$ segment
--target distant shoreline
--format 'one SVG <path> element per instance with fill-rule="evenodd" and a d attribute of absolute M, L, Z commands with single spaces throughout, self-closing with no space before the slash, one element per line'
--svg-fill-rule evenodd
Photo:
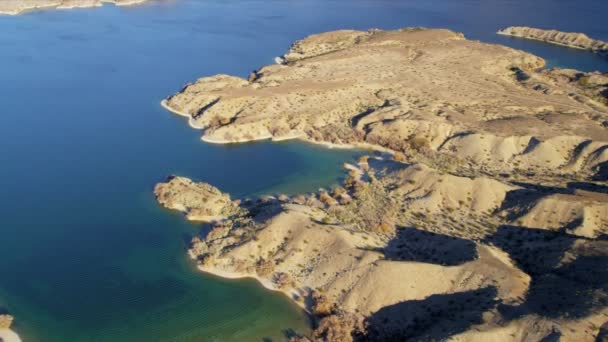
<path fill-rule="evenodd" d="M 600 40 L 593 39 L 582 33 L 568 32 L 563 32 L 555 30 L 547 30 L 528 27 L 508 27 L 497 32 L 498 35 L 506 36 L 537 41 L 560 46 L 579 50 L 592 52 L 604 56 L 608 56 L 608 43 Z"/>
<path fill-rule="evenodd" d="M 100 0 L 97 2 L 86 4 L 64 5 L 60 2 L 49 0 L 45 3 L 41 1 L 37 3 L 28 3 L 24 1 L 18 2 L 20 1 L 13 0 L 12 2 L 8 2 L 4 4 L 0 4 L 0 15 L 6 15 L 15 16 L 34 11 L 54 9 L 60 10 L 79 9 L 101 7 L 106 3 L 112 4 L 116 6 L 122 7 L 138 5 L 150 0 Z"/>

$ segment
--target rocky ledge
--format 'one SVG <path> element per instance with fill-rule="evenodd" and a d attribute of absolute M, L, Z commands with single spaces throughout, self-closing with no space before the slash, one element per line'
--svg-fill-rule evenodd
<path fill-rule="evenodd" d="M 605 333 L 608 317 L 608 75 L 563 69 L 539 70 L 545 63 L 541 58 L 502 46 L 466 40 L 462 35 L 451 31 L 414 28 L 394 31 L 337 31 L 312 36 L 297 42 L 274 64 L 254 71 L 247 80 L 225 74 L 202 78 L 162 102 L 167 109 L 187 117 L 192 127 L 203 130 L 203 140 L 215 143 L 245 142 L 261 139 L 299 139 L 328 144 L 370 146 L 380 151 L 347 166 L 348 174 L 343 186 L 299 196 L 272 196 L 234 201 L 214 186 L 177 177 L 157 186 L 156 193 L 160 204 L 185 212 L 190 219 L 214 219 L 210 229 L 193 238 L 189 253 L 203 271 L 226 277 L 254 277 L 267 287 L 284 292 L 316 318 L 314 335 L 293 339 L 307 341 L 401 341 L 410 340 L 501 341 L 535 341 L 559 338 L 564 341 L 595 341 Z"/>
<path fill-rule="evenodd" d="M 582 33 L 563 32 L 555 30 L 549 30 L 527 27 L 509 27 L 497 32 L 498 34 L 541 41 L 573 48 L 588 50 L 608 56 L 608 43 L 600 40 L 593 39 Z"/>
<path fill-rule="evenodd" d="M 149 0 L 2 0 L 0 3 L 0 14 L 16 15 L 27 11 L 52 8 L 59 9 L 85 8 L 92 7 L 98 7 L 103 5 L 103 3 L 110 3 L 119 6 L 126 6 L 140 4 Z"/>

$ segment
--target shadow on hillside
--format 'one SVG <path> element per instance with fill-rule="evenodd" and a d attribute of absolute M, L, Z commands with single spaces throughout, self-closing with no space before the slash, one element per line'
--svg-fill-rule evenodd
<path fill-rule="evenodd" d="M 604 193 L 608 193 L 608 186 L 594 183 L 584 182 L 571 182 L 567 184 L 567 187 L 572 189 L 589 191 L 594 192 Z"/>
<path fill-rule="evenodd" d="M 471 241 L 449 236 L 416 229 L 411 227 L 397 229 L 397 234 L 382 251 L 385 255 L 387 259 L 402 261 L 411 261 L 437 264 L 449 266 L 458 265 L 476 259 L 478 255 L 475 243 Z"/>
<path fill-rule="evenodd" d="M 551 271 L 558 266 L 566 251 L 570 249 L 577 237 L 557 232 L 540 229 L 528 228 L 516 226 L 501 226 L 493 235 L 486 238 L 485 242 L 495 245 L 508 253 L 523 271 L 533 276 Z"/>
<path fill-rule="evenodd" d="M 597 170 L 592 178 L 592 180 L 597 181 L 607 181 L 608 179 L 608 161 L 606 161 L 596 166 L 596 170 Z"/>
<path fill-rule="evenodd" d="M 407 168 L 412 165 L 410 164 L 395 161 L 391 159 L 392 157 L 385 153 L 381 153 L 377 155 L 382 158 L 379 159 L 373 158 L 368 159 L 368 163 L 371 169 L 375 170 L 377 176 L 384 176 Z"/>
<path fill-rule="evenodd" d="M 608 321 L 605 322 L 600 328 L 600 330 L 596 339 L 595 342 L 608 342 Z"/>
<path fill-rule="evenodd" d="M 561 335 L 562 335 L 560 331 L 554 330 L 549 334 L 541 339 L 540 342 L 560 342 L 561 340 Z"/>
<path fill-rule="evenodd" d="M 532 278 L 529 291 L 523 304 L 512 306 L 502 305 L 499 310 L 506 318 L 513 319 L 526 315 L 533 314 L 551 318 L 565 317 L 574 318 L 581 318 L 586 316 L 596 309 L 608 305 L 608 298 L 605 294 L 608 289 L 608 255 L 576 255 L 576 258 L 569 258 L 570 251 L 576 240 L 583 240 L 571 235 L 538 229 L 507 226 L 503 226 L 492 236 L 485 241 L 493 244 L 506 251 L 524 272 L 528 273 Z"/>
<path fill-rule="evenodd" d="M 553 192 L 547 191 L 539 191 L 535 189 L 521 188 L 523 189 L 518 189 L 507 192 L 503 201 L 500 207 L 495 211 L 498 212 L 505 211 L 508 213 L 506 219 L 511 221 L 516 219 L 521 215 L 517 214 L 518 210 L 510 210 L 518 207 L 532 203 L 534 203 Z"/>
<path fill-rule="evenodd" d="M 494 308 L 498 302 L 494 299 L 498 291 L 493 287 L 487 287 L 481 289 L 451 294 L 434 295 L 422 300 L 415 300 L 403 302 L 382 308 L 365 320 L 368 327 L 366 335 L 357 336 L 357 341 L 411 341 L 443 340 L 451 336 L 468 330 L 472 325 L 481 324 L 483 313 Z"/>

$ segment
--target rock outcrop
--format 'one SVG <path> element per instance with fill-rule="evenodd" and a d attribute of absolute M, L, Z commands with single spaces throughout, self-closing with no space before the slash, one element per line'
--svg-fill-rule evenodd
<path fill-rule="evenodd" d="M 209 222 L 225 219 L 238 213 L 239 209 L 237 203 L 231 201 L 230 196 L 222 193 L 219 189 L 204 183 L 194 183 L 189 179 L 181 177 L 170 177 L 166 183 L 160 183 L 155 187 L 154 192 L 158 202 L 167 208 L 177 210 L 184 213 L 189 220 Z"/>
<path fill-rule="evenodd" d="M 588 50 L 606 55 L 608 55 L 608 43 L 600 40 L 593 39 L 582 33 L 563 32 L 555 30 L 549 30 L 527 27 L 508 27 L 497 32 L 498 34 L 522 38 L 543 41 L 548 43 L 555 44 L 578 49 Z"/>
<path fill-rule="evenodd" d="M 103 5 L 103 3 L 110 3 L 119 6 L 126 6 L 140 4 L 149 0 L 2 0 L 0 3 L 0 14 L 16 15 L 26 11 L 51 8 L 60 9 L 85 8 L 92 7 L 98 7 Z"/>

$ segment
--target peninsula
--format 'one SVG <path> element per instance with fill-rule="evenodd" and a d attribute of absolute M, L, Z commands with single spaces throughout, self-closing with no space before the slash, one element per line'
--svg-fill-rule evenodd
<path fill-rule="evenodd" d="M 506 47 L 467 40 L 462 34 L 446 30 L 409 28 L 393 31 L 337 31 L 314 35 L 295 43 L 276 63 L 255 71 L 246 79 L 225 75 L 203 77 L 162 102 L 168 110 L 187 117 L 191 126 L 202 131 L 204 142 L 231 143 L 270 139 L 297 139 L 330 145 L 370 147 L 370 155 L 346 165 L 347 172 L 342 186 L 294 196 L 278 195 L 236 200 L 211 185 L 173 176 L 156 186 L 155 193 L 160 205 L 184 212 L 190 220 L 211 222 L 211 230 L 193 239 L 188 253 L 203 271 L 230 278 L 253 277 L 269 288 L 283 292 L 316 317 L 314 336 L 293 337 L 293 341 L 400 341 L 404 340 L 527 341 L 561 337 L 562 341 L 596 341 L 608 319 L 608 75 L 560 69 L 542 70 L 544 59 Z"/>
<path fill-rule="evenodd" d="M 563 32 L 555 30 L 549 30 L 527 27 L 509 27 L 497 32 L 497 34 L 541 41 L 553 44 L 590 51 L 608 56 L 608 43 L 600 40 L 593 39 L 582 33 L 577 33 Z"/>
<path fill-rule="evenodd" d="M 67 9 L 78 8 L 99 7 L 103 5 L 103 3 L 110 3 L 119 6 L 126 6 L 140 4 L 149 0 L 2 0 L 0 3 L 0 14 L 16 15 L 28 11 L 42 9 Z"/>

